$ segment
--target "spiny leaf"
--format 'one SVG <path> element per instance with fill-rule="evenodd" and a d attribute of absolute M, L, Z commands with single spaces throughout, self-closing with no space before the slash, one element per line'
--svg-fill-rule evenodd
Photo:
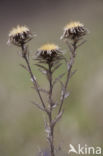
<path fill-rule="evenodd" d="M 61 74 L 54 80 L 53 85 L 54 86 L 58 80 L 59 81 L 65 74 L 66 73 L 63 73 Z"/>
<path fill-rule="evenodd" d="M 63 114 L 63 111 L 61 111 L 56 117 L 53 122 L 52 124 L 53 128 L 58 121 L 59 121 Z"/>
<path fill-rule="evenodd" d="M 70 78 L 78 71 L 76 70 L 75 70 L 71 73 Z"/>
<path fill-rule="evenodd" d="M 27 71 L 28 71 L 27 67 L 25 65 L 21 64 L 19 65 L 26 70 Z"/>
<path fill-rule="evenodd" d="M 52 71 L 53 72 L 59 68 L 62 64 L 61 62 L 60 64 L 59 64 L 55 67 L 54 68 Z"/>
<path fill-rule="evenodd" d="M 32 101 L 32 105 L 33 104 L 38 108 L 43 111 L 44 111 L 44 108 L 39 104 L 34 101 Z"/>
<path fill-rule="evenodd" d="M 79 44 L 78 43 L 77 48 L 84 44 L 87 40 L 86 39 L 84 40 Z"/>
<path fill-rule="evenodd" d="M 69 42 L 70 41 L 66 40 L 65 41 L 71 53 L 72 52 L 73 53 L 74 52 L 74 48 L 73 47 Z"/>
<path fill-rule="evenodd" d="M 34 64 L 37 66 L 47 71 L 49 70 L 44 66 L 39 64 L 38 64 Z"/>

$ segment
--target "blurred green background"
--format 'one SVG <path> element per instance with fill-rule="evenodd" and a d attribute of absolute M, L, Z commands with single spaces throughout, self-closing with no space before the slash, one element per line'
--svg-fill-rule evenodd
<path fill-rule="evenodd" d="M 30 42 L 29 47 L 32 57 L 36 50 L 43 44 L 49 42 L 55 43 L 60 46 L 62 50 L 66 51 L 67 49 L 66 45 L 59 39 L 63 32 L 64 25 L 73 20 L 79 21 L 85 24 L 89 31 L 89 35 L 87 37 L 87 42 L 77 50 L 78 54 L 73 68 L 78 70 L 71 80 L 69 88 L 70 92 L 70 97 L 65 100 L 65 107 L 64 105 L 65 112 L 63 118 L 58 124 L 55 131 L 55 140 L 56 146 L 60 145 L 65 153 L 68 151 L 70 143 L 76 146 L 79 144 L 83 145 L 85 144 L 95 146 L 103 146 L 103 35 L 103 0 L 54 0 L 32 0 L 12 1 L 0 0 L 0 17 L 1 21 L 0 28 L 0 156 L 33 156 L 37 154 L 40 149 L 44 149 L 48 147 L 45 137 L 43 121 L 44 123 L 44 115 L 29 102 L 34 99 L 38 100 L 37 96 L 31 88 L 31 83 L 29 75 L 18 64 L 25 63 L 17 53 L 21 50 L 14 46 L 8 47 L 6 43 L 8 39 L 8 34 L 11 29 L 17 25 L 26 25 L 38 36 Z M 47 83 L 35 67 L 32 60 L 32 68 L 35 75 L 42 86 L 46 86 Z M 54 98 L 59 96 L 59 86 L 55 90 L 55 96 Z M 64 70 L 63 67 L 59 69 L 59 73 Z"/>

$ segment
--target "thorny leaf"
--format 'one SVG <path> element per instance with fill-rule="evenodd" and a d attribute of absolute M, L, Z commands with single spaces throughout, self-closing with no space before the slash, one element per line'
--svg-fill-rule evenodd
<path fill-rule="evenodd" d="M 35 58 L 34 60 L 38 61 L 38 63 L 42 64 L 46 64 L 46 61 L 41 59 L 42 58 Z"/>
<path fill-rule="evenodd" d="M 37 66 L 43 69 L 48 72 L 48 70 L 45 66 L 38 64 L 34 64 Z"/>
<path fill-rule="evenodd" d="M 54 80 L 53 85 L 54 86 L 58 80 L 59 81 L 65 74 L 66 73 L 63 73 L 61 74 Z"/>
<path fill-rule="evenodd" d="M 78 71 L 76 69 L 71 73 L 70 78 Z"/>
<path fill-rule="evenodd" d="M 62 64 L 61 62 L 60 64 L 59 64 L 55 67 L 54 68 L 52 71 L 53 72 L 59 68 Z"/>
<path fill-rule="evenodd" d="M 32 105 L 33 104 L 38 108 L 43 111 L 44 111 L 44 108 L 39 104 L 34 101 L 32 101 Z"/>
<path fill-rule="evenodd" d="M 46 76 L 46 77 L 49 81 L 50 76 L 49 72 L 46 71 L 39 68 L 39 71 Z"/>
<path fill-rule="evenodd" d="M 57 61 L 53 62 L 53 66 L 57 65 L 60 61 L 59 60 L 55 60 Z"/>
<path fill-rule="evenodd" d="M 52 123 L 53 128 L 58 121 L 59 121 L 63 114 L 63 111 L 61 111 L 56 117 Z"/>
<path fill-rule="evenodd" d="M 74 52 L 74 48 L 73 47 L 69 42 L 67 39 L 65 41 L 71 53 L 72 52 L 73 53 Z"/>
<path fill-rule="evenodd" d="M 21 64 L 19 65 L 26 70 L 27 71 L 28 71 L 27 67 L 25 65 Z"/>
<path fill-rule="evenodd" d="M 84 40 L 79 44 L 78 43 L 77 48 L 84 44 L 87 40 L 86 39 Z"/>

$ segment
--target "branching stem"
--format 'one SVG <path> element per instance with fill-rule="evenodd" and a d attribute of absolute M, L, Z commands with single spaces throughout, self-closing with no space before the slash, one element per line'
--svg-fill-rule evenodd
<path fill-rule="evenodd" d="M 40 92 L 39 87 L 36 80 L 33 75 L 29 61 L 27 56 L 28 52 L 26 48 L 25 49 L 24 44 L 21 45 L 22 51 L 22 56 L 24 59 L 27 65 L 28 69 L 28 71 L 33 82 L 33 84 L 36 90 L 41 101 L 41 102 L 43 109 L 47 114 L 49 123 L 48 124 L 49 131 L 48 136 L 48 138 L 47 136 L 50 146 L 50 152 L 51 156 L 55 156 L 54 139 L 54 128 L 57 122 L 61 117 L 63 113 L 62 109 L 64 100 L 65 98 L 65 96 L 68 84 L 71 77 L 71 73 L 72 67 L 74 63 L 74 61 L 76 54 L 76 43 L 75 41 L 73 45 L 72 43 L 72 47 L 71 49 L 69 44 L 68 46 L 69 48 L 71 53 L 70 62 L 67 62 L 68 70 L 66 80 L 64 85 L 62 97 L 60 102 L 60 106 L 59 106 L 57 115 L 55 119 L 53 119 L 53 105 L 52 96 L 53 88 L 52 73 L 53 75 L 52 68 L 52 63 L 48 62 L 48 73 L 49 89 L 49 110 L 46 106 L 44 102 Z"/>

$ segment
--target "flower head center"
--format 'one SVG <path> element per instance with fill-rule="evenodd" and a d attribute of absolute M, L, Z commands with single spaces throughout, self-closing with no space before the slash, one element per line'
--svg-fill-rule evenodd
<path fill-rule="evenodd" d="M 60 48 L 56 45 L 54 44 L 46 44 L 39 48 L 40 51 L 47 51 L 58 50 Z"/>
<path fill-rule="evenodd" d="M 18 34 L 21 34 L 25 32 L 29 32 L 30 30 L 25 26 L 19 26 L 18 24 L 17 28 L 14 28 L 10 31 L 9 36 L 14 36 Z"/>
<path fill-rule="evenodd" d="M 66 25 L 64 28 L 65 30 L 70 29 L 77 27 L 83 27 L 84 25 L 82 23 L 78 22 L 71 22 L 71 23 Z"/>

